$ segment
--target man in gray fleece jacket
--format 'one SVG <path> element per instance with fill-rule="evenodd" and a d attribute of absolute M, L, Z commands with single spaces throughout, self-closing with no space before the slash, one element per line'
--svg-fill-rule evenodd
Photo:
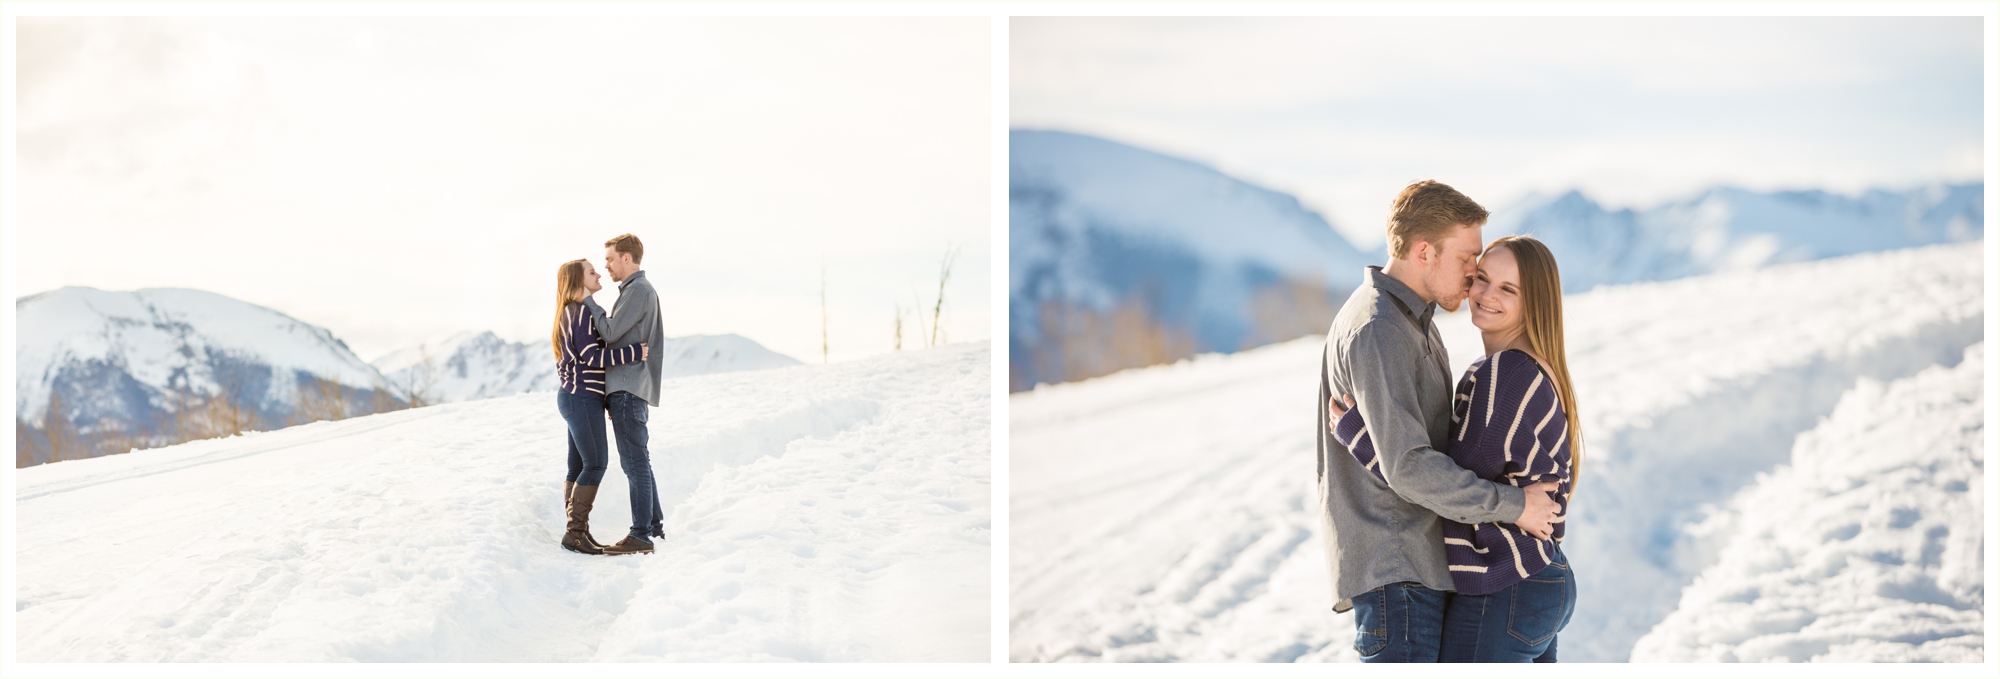
<path fill-rule="evenodd" d="M 1356 648 L 1364 662 L 1437 662 L 1443 636 L 1443 614 L 1452 590 L 1440 515 L 1462 523 L 1504 522 L 1545 531 L 1555 517 L 1556 504 L 1539 485 L 1524 489 L 1484 480 L 1442 452 L 1449 435 L 1454 381 L 1432 314 L 1439 303 L 1454 309 L 1464 299 L 1481 250 L 1481 229 L 1488 212 L 1451 187 L 1429 180 L 1410 185 L 1395 199 L 1388 225 L 1389 266 L 1367 268 L 1362 286 L 1344 303 L 1328 333 L 1322 373 L 1320 401 L 1351 398 L 1362 412 L 1385 483 L 1360 464 L 1328 431 L 1328 408 L 1320 408 L 1318 478 L 1324 546 L 1337 611 L 1356 610 Z"/>
<path fill-rule="evenodd" d="M 633 522 L 627 537 L 604 548 L 607 554 L 652 553 L 652 537 L 664 537 L 663 518 L 648 450 L 649 407 L 657 407 L 665 351 L 652 351 L 646 360 L 607 368 L 605 409 L 610 418 L 623 472 L 628 481 Z M 605 267 L 621 291 L 609 315 L 588 296 L 584 302 L 606 347 L 613 350 L 645 342 L 655 349 L 662 349 L 663 329 L 657 294 L 639 267 L 644 248 L 637 237 L 627 233 L 605 242 Z"/>

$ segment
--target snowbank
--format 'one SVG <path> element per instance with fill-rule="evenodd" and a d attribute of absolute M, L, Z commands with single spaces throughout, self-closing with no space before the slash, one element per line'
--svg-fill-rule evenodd
<path fill-rule="evenodd" d="M 1979 662 L 1983 660 L 1983 416 L 1981 344 L 1972 346 L 1956 368 L 1935 367 L 1887 384 L 1864 379 L 1819 427 L 1798 437 L 1789 464 L 1765 475 L 1697 530 L 1727 535 L 1719 560 L 1681 593 L 1680 607 L 1636 644 L 1635 661 L 1928 661 Z"/>
<path fill-rule="evenodd" d="M 548 393 L 436 406 L 122 455 L 38 466 L 17 471 L 17 643 L 21 661 L 985 661 L 988 647 L 990 360 L 986 342 L 829 365 L 675 379 L 652 414 L 652 447 L 669 533 L 652 556 L 594 557 L 560 551 L 564 426 Z M 593 515 L 594 534 L 615 541 L 630 518 L 615 456 Z"/>
<path fill-rule="evenodd" d="M 1351 618 L 1331 614 L 1314 514 L 1314 424 L 1321 339 L 1311 338 L 1234 355 L 1216 356 L 1018 394 L 1011 399 L 1011 651 L 1015 660 L 1337 660 L 1353 657 Z M 1795 437 L 1814 428 L 1859 381 L 1902 379 L 1934 365 L 1954 366 L 1982 335 L 1982 267 L 1978 244 L 1921 248 L 1615 288 L 1566 297 L 1568 350 L 1586 434 L 1586 455 L 1565 547 L 1578 575 L 1581 603 L 1560 644 L 1565 661 L 1627 660 L 1634 643 L 1675 609 L 1682 589 L 1715 560 L 1720 546 L 1712 532 L 1690 531 L 1758 476 L 1789 460 Z M 1454 362 L 1460 370 L 1478 354 L 1477 333 L 1461 315 L 1439 317 Z"/>

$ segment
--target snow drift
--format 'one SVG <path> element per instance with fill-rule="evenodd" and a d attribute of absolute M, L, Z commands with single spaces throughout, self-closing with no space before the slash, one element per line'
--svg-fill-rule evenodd
<path fill-rule="evenodd" d="M 988 345 L 978 342 L 836 364 L 689 378 L 668 383 L 650 426 L 668 533 L 653 556 L 584 556 L 559 549 L 565 428 L 548 393 L 433 406 L 94 459 L 54 463 L 17 471 L 17 659 L 28 662 L 291 661 L 984 661 L 988 653 L 990 365 Z M 609 542 L 629 523 L 624 479 L 614 459 L 592 518 L 594 534 Z"/>
<path fill-rule="evenodd" d="M 1352 618 L 1331 613 L 1314 510 L 1314 424 L 1321 337 L 1019 393 L 1011 399 L 1011 656 L 1016 660 L 1325 661 L 1352 659 Z M 1798 436 L 1855 412 L 1836 408 L 1846 393 L 1962 362 L 1966 347 L 1982 341 L 1982 266 L 1978 245 L 1944 245 L 1604 289 L 1565 298 L 1568 351 L 1587 442 L 1566 549 L 1579 579 L 1580 605 L 1560 640 L 1560 657 L 1569 661 L 1626 661 L 1638 641 L 1684 604 L 1682 590 L 1717 562 L 1731 533 L 1713 529 L 1730 498 L 1791 458 Z M 1460 372 L 1480 351 L 1476 332 L 1461 313 L 1439 317 L 1454 365 Z M 1919 542 L 1931 523 L 1880 528 Z M 1904 459 L 1934 453 L 1902 446 L 1886 453 Z"/>
<path fill-rule="evenodd" d="M 1634 661 L 1919 661 L 1980 662 L 1983 658 L 1983 493 L 1984 489 L 1982 344 L 1968 348 L 1957 367 L 1932 366 L 1912 377 L 1884 383 L 1864 378 L 1819 426 L 1798 437 L 1788 464 L 1760 477 L 1704 523 L 1689 530 L 1720 536 L 1719 559 L 1682 592 L 1679 608 L 1636 644 Z"/>

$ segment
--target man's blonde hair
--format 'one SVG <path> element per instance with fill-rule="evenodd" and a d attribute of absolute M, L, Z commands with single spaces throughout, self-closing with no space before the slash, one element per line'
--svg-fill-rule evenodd
<path fill-rule="evenodd" d="M 1414 242 L 1421 241 L 1436 245 L 1456 226 L 1482 226 L 1489 217 L 1488 211 L 1452 187 L 1433 180 L 1423 180 L 1408 185 L 1394 200 L 1387 224 L 1387 246 L 1393 259 L 1407 259 Z"/>
<path fill-rule="evenodd" d="M 643 256 L 643 247 L 639 239 L 628 232 L 613 238 L 605 242 L 605 247 L 612 248 L 617 252 L 629 254 L 634 265 L 640 264 Z"/>

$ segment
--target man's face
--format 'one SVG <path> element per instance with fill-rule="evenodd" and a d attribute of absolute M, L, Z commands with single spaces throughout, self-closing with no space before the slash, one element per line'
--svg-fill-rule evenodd
<path fill-rule="evenodd" d="M 1425 282 L 1432 300 L 1449 309 L 1454 309 L 1467 297 L 1472 277 L 1476 271 L 1483 241 L 1481 227 L 1460 225 L 1451 231 L 1436 244 L 1419 243 L 1419 246 L 1435 245 L 1431 253 L 1434 258 L 1427 270 Z"/>
<path fill-rule="evenodd" d="M 606 246 L 605 251 L 605 268 L 614 282 L 621 282 L 633 272 L 637 267 L 631 263 L 630 254 L 619 252 L 612 246 Z"/>

